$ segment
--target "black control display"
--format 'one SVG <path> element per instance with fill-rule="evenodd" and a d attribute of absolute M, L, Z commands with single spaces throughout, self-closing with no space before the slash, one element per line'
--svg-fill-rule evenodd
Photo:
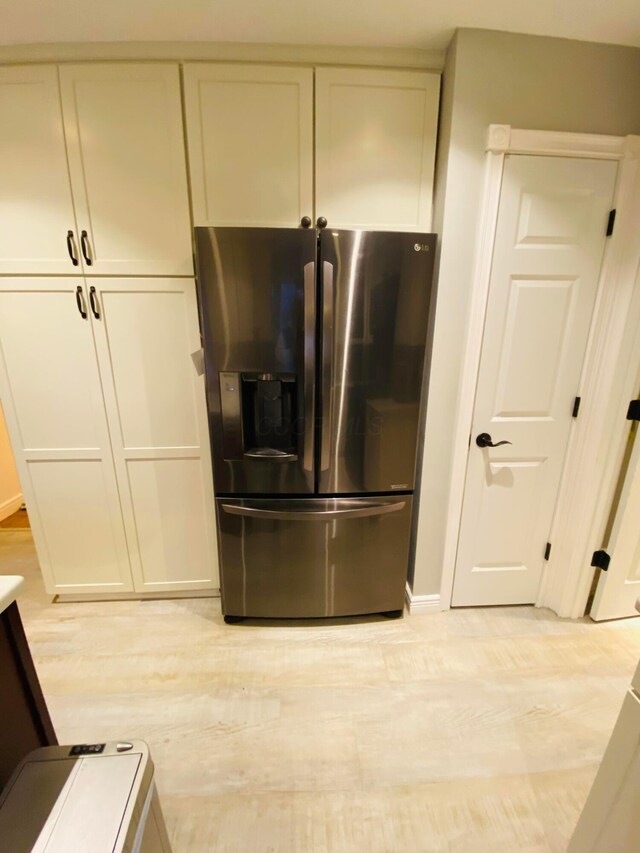
<path fill-rule="evenodd" d="M 69 753 L 70 756 L 78 756 L 99 754 L 103 752 L 106 746 L 105 742 L 100 744 L 80 744 L 72 746 Z"/>

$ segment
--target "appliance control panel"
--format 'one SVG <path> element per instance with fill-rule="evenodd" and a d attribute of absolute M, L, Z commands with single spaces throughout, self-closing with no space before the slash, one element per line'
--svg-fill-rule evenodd
<path fill-rule="evenodd" d="M 69 752 L 69 756 L 80 756 L 100 754 L 104 751 L 106 744 L 104 743 L 100 743 L 96 744 L 80 744 L 72 746 Z"/>

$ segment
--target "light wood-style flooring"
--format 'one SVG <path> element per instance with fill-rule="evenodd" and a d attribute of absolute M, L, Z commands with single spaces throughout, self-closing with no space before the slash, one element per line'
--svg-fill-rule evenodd
<path fill-rule="evenodd" d="M 87 742 L 136 737 L 149 742 L 168 828 L 176 853 L 219 851 L 308 851 L 327 852 L 438 851 L 511 853 L 564 850 L 590 786 L 640 654 L 640 619 L 596 625 L 588 621 L 569 622 L 530 607 L 468 609 L 391 621 L 368 619 L 309 624 L 223 624 L 218 601 L 209 599 L 53 605 L 44 593 L 29 532 L 1 531 L 0 573 L 22 573 L 29 579 L 19 604 L 49 708 L 61 742 Z"/>
<path fill-rule="evenodd" d="M 19 509 L 14 513 L 0 521 L 0 530 L 30 529 L 30 524 L 28 514 L 26 509 Z"/>

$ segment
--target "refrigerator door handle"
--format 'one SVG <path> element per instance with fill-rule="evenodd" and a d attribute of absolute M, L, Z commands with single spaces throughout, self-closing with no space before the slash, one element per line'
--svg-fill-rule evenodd
<path fill-rule="evenodd" d="M 322 472 L 330 467 L 331 433 L 333 398 L 332 364 L 333 360 L 334 326 L 333 315 L 334 270 L 333 264 L 324 261 L 322 266 L 323 286 L 323 307 L 322 374 L 322 412 L 321 435 L 321 456 L 320 465 Z"/>
<path fill-rule="evenodd" d="M 311 261 L 304 266 L 304 387 L 303 395 L 304 401 L 304 432 L 303 469 L 308 472 L 313 471 L 314 456 L 315 382 L 315 262 Z"/>
<path fill-rule="evenodd" d="M 336 508 L 328 510 L 309 511 L 283 510 L 271 510 L 260 507 L 245 506 L 234 504 L 222 504 L 222 509 L 229 514 L 271 520 L 311 521 L 324 521 L 385 515 L 401 511 L 406 505 L 405 501 L 397 501 L 392 503 L 374 502 L 363 505 L 352 507 L 353 501 L 347 501 L 348 508 L 340 508 L 341 502 L 336 500 Z"/>

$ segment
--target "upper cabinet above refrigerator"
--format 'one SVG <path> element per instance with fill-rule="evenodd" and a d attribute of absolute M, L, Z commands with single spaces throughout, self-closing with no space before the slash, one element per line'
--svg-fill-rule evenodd
<path fill-rule="evenodd" d="M 430 231 L 431 206 L 440 81 L 439 74 L 394 69 L 306 68 L 193 62 L 184 68 L 186 129 L 188 141 L 194 224 L 198 226 L 282 227 L 309 227 L 324 219 L 329 227 L 375 230 Z"/>
<path fill-rule="evenodd" d="M 184 67 L 185 105 L 193 204 L 193 217 L 195 226 L 244 226 L 297 227 L 304 216 L 311 218 L 313 211 L 313 69 L 254 65 L 195 63 Z"/>
<path fill-rule="evenodd" d="M 178 66 L 169 64 L 123 63 L 86 63 L 62 66 L 18 66 L 0 70 L 0 273 L 143 275 L 193 275 L 193 266 Z"/>
<path fill-rule="evenodd" d="M 431 226 L 431 210 L 440 82 L 440 74 L 401 70 L 330 68 L 319 68 L 316 72 L 316 208 L 318 214 L 326 218 L 330 227 L 375 230 L 430 231 Z"/>

